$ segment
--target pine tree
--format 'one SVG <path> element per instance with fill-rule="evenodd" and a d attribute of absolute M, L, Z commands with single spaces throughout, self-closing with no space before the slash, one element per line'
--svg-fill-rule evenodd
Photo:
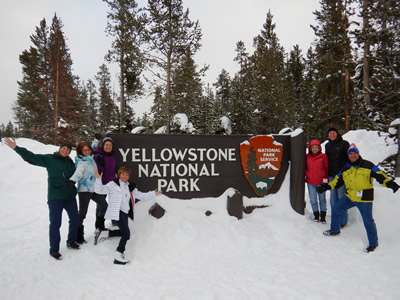
<path fill-rule="evenodd" d="M 257 122 L 254 128 L 257 133 L 265 133 L 278 132 L 286 125 L 287 127 L 286 116 L 289 109 L 288 96 L 285 87 L 285 53 L 275 32 L 275 26 L 271 12 L 268 12 L 266 19 L 260 34 L 254 38 L 254 43 L 255 51 L 251 57 L 251 61 L 253 65 L 254 78 L 255 100 L 257 113 Z"/>
<path fill-rule="evenodd" d="M 197 66 L 194 61 L 190 53 L 187 53 L 180 58 L 180 62 L 176 69 L 173 72 L 173 81 L 172 92 L 173 96 L 172 111 L 179 113 L 185 113 L 190 120 L 194 120 L 199 112 L 198 106 L 202 98 L 202 89 L 201 74 L 202 70 L 198 71 L 196 70 Z M 199 123 L 194 125 L 200 125 Z"/>
<path fill-rule="evenodd" d="M 48 59 L 49 71 L 49 98 L 50 104 L 53 109 L 53 122 L 54 126 L 53 137 L 53 144 L 59 144 L 66 140 L 73 142 L 76 140 L 79 123 L 79 112 L 77 111 L 78 103 L 78 92 L 74 85 L 74 78 L 72 74 L 72 60 L 69 53 L 69 49 L 66 44 L 64 34 L 62 30 L 63 26 L 62 21 L 55 15 L 53 18 L 51 27 L 50 27 Z"/>
<path fill-rule="evenodd" d="M 99 93 L 98 91 L 99 99 L 98 98 L 99 104 L 98 115 L 99 113 L 98 122 L 98 130 L 103 133 L 106 133 L 114 130 L 117 124 L 117 108 L 113 101 L 111 87 L 111 75 L 106 65 L 102 64 L 99 68 L 99 70 L 95 78 L 98 84 L 99 88 Z"/>
<path fill-rule="evenodd" d="M 153 128 L 156 130 L 166 125 L 165 121 L 167 118 L 167 108 L 165 99 L 165 95 L 163 92 L 163 88 L 160 86 L 156 86 L 154 89 L 153 96 L 154 94 L 153 104 L 151 108 L 151 113 L 152 113 L 154 117 L 153 122 Z"/>
<path fill-rule="evenodd" d="M 168 135 L 170 132 L 170 124 L 172 116 L 172 105 L 173 101 L 172 88 L 174 84 L 173 79 L 173 71 L 179 63 L 179 58 L 188 53 L 194 55 L 200 47 L 201 33 L 200 27 L 198 22 L 192 22 L 189 18 L 189 10 L 184 11 L 183 8 L 182 0 L 149 0 L 147 10 L 148 25 L 146 37 L 149 53 L 148 59 L 152 66 L 158 70 L 162 70 L 164 74 L 159 74 L 158 71 L 154 71 L 163 82 L 165 93 L 165 97 L 167 112 L 166 124 Z"/>
<path fill-rule="evenodd" d="M 373 127 L 381 129 L 393 120 L 398 117 L 400 110 L 400 82 L 398 78 L 400 71 L 400 5 L 399 1 L 393 0 L 381 0 L 373 1 L 365 0 L 360 3 L 361 14 L 363 18 L 363 25 L 362 30 L 356 30 L 357 44 L 363 47 L 363 67 L 362 86 L 364 98 L 364 104 L 368 108 L 370 120 L 372 121 Z"/>
<path fill-rule="evenodd" d="M 307 52 L 304 67 L 304 80 L 303 99 L 302 106 L 300 112 L 301 125 L 307 133 L 307 135 L 322 140 L 326 138 L 326 131 L 325 129 L 321 131 L 321 126 L 320 120 L 318 116 L 318 108 L 315 103 L 316 95 L 316 86 L 315 84 L 318 73 L 317 67 L 316 54 L 312 47 L 310 47 Z"/>
<path fill-rule="evenodd" d="M 76 88 L 78 92 L 77 102 L 75 108 L 79 113 L 79 117 L 78 136 L 78 140 L 89 140 L 94 134 L 94 123 L 91 119 L 91 113 L 89 107 L 89 92 L 86 85 L 84 81 L 80 81 L 79 79 L 76 79 Z"/>
<path fill-rule="evenodd" d="M 23 135 L 37 139 L 42 142 L 58 144 L 65 140 L 75 142 L 78 130 L 80 117 L 77 111 L 78 103 L 78 93 L 75 84 L 76 79 L 72 74 L 72 62 L 62 29 L 63 25 L 60 19 L 55 15 L 49 29 L 44 18 L 40 23 L 40 27 L 36 27 L 35 34 L 30 37 L 33 44 L 29 50 L 24 50 L 20 56 L 24 78 L 19 82 L 18 98 L 13 107 L 15 117 Z"/>
<path fill-rule="evenodd" d="M 140 132 L 143 133 L 152 133 L 153 129 L 152 124 L 152 119 L 148 112 L 144 112 L 146 113 L 143 113 L 142 117 L 138 117 L 136 121 L 136 125 L 139 126 L 143 126 L 145 129 Z"/>
<path fill-rule="evenodd" d="M 236 134 L 250 134 L 253 130 L 253 125 L 255 122 L 254 113 L 255 105 L 254 84 L 252 68 L 249 55 L 243 42 L 238 41 L 236 51 L 237 55 L 234 59 L 239 65 L 240 68 L 238 73 L 234 77 L 231 82 L 231 87 L 230 91 L 232 104 L 231 113 L 232 131 Z"/>
<path fill-rule="evenodd" d="M 220 104 L 221 116 L 230 116 L 232 107 L 231 106 L 232 102 L 231 95 L 231 79 L 229 73 L 224 69 L 222 69 L 222 70 L 218 77 L 216 82 L 213 84 L 216 90 L 216 101 Z"/>
<path fill-rule="evenodd" d="M 213 133 L 213 125 L 215 124 L 214 111 L 213 112 L 214 96 L 212 91 L 208 86 L 205 91 L 205 95 L 201 95 L 195 99 L 195 101 L 193 104 L 193 112 L 188 119 L 191 120 L 195 129 L 197 134 L 209 134 Z"/>
<path fill-rule="evenodd" d="M 4 128 L 4 132 L 3 132 L 2 136 L 13 137 L 15 136 L 15 132 L 14 127 L 11 121 L 10 121 L 6 124 L 8 125 Z"/>
<path fill-rule="evenodd" d="M 86 84 L 87 99 L 89 123 L 88 124 L 90 129 L 89 133 L 92 135 L 98 132 L 99 132 L 99 100 L 97 96 L 96 86 L 93 81 L 89 79 Z"/>
<path fill-rule="evenodd" d="M 295 45 L 289 55 L 289 59 L 287 63 L 287 88 L 290 106 L 290 114 L 288 114 L 288 118 L 290 117 L 291 119 L 289 123 L 293 127 L 297 128 L 302 126 L 303 122 L 302 121 L 303 117 L 302 112 L 304 108 L 305 101 L 304 97 L 305 89 L 304 75 L 305 67 L 304 59 L 301 53 L 301 50 L 298 45 Z"/>
<path fill-rule="evenodd" d="M 257 164 L 256 149 L 255 151 L 253 147 L 250 147 L 248 157 L 247 156 L 246 168 L 247 172 L 251 174 L 256 172 L 259 169 Z"/>
<path fill-rule="evenodd" d="M 323 0 L 321 3 L 321 10 L 314 12 L 318 25 L 313 27 L 316 37 L 315 45 L 317 75 L 315 84 L 316 86 L 316 92 L 314 101 L 315 107 L 314 115 L 319 118 L 319 127 L 322 132 L 328 127 L 333 125 L 341 130 L 350 128 L 349 117 L 350 119 L 351 84 L 350 80 L 354 66 L 351 54 L 351 45 L 348 30 L 350 13 L 347 8 L 348 0 Z"/>
<path fill-rule="evenodd" d="M 204 94 L 199 105 L 199 112 L 195 115 L 193 120 L 195 127 L 198 131 L 199 134 L 211 134 L 215 133 L 218 129 L 218 118 L 221 116 L 216 115 L 214 108 L 215 102 L 215 96 L 209 84 L 205 89 Z"/>
<path fill-rule="evenodd" d="M 106 32 L 115 38 L 112 44 L 112 49 L 107 52 L 106 59 L 110 62 L 118 62 L 120 70 L 119 83 L 120 81 L 120 90 L 119 101 L 120 99 L 119 120 L 120 132 L 127 132 L 132 128 L 132 124 L 134 113 L 129 105 L 129 101 L 140 95 L 143 88 L 140 77 L 144 67 L 143 54 L 140 48 L 142 41 L 142 36 L 144 28 L 144 19 L 139 10 L 135 0 L 103 0 L 109 5 L 110 11 L 107 16 L 109 20 L 106 28 Z"/>
<path fill-rule="evenodd" d="M 20 129 L 21 134 L 26 137 L 31 137 L 43 142 L 50 142 L 49 134 L 51 130 L 52 121 L 52 110 L 48 102 L 49 94 L 48 40 L 48 35 L 49 29 L 44 18 L 35 30 L 35 34 L 30 36 L 30 39 L 33 44 L 29 50 L 24 50 L 19 58 L 22 68 L 22 72 L 23 76 L 22 80 L 18 82 L 19 87 L 17 99 L 13 106 L 14 116 Z"/>

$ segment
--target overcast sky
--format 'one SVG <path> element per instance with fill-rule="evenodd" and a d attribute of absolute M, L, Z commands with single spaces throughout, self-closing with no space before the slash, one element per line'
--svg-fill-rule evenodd
<path fill-rule="evenodd" d="M 0 13 L 0 60 L 1 64 L 0 83 L 1 97 L 0 124 L 13 121 L 11 107 L 17 96 L 18 87 L 17 83 L 22 77 L 19 55 L 32 45 L 29 36 L 34 34 L 35 28 L 44 17 L 50 26 L 54 13 L 63 21 L 64 31 L 73 61 L 73 74 L 84 80 L 93 79 L 99 67 L 104 61 L 104 55 L 110 47 L 112 37 L 107 37 L 104 31 L 107 21 L 107 4 L 100 0 L 8 0 L 3 3 Z M 278 37 L 282 45 L 288 53 L 297 43 L 305 54 L 314 39 L 314 34 L 309 25 L 315 24 L 315 17 L 312 12 L 319 9 L 319 0 L 246 0 L 183 0 L 184 6 L 189 8 L 190 12 L 189 16 L 192 21 L 199 20 L 203 35 L 201 48 L 195 57 L 196 63 L 200 66 L 206 64 L 210 65 L 205 82 L 213 84 L 223 68 L 227 70 L 231 76 L 237 71 L 237 64 L 232 60 L 235 56 L 236 43 L 242 39 L 249 53 L 253 53 L 252 42 L 253 38 L 259 34 L 265 21 L 268 10 L 272 13 Z M 139 115 L 148 110 L 151 105 L 150 101 L 145 99 L 133 105 L 135 112 Z M 145 6 L 147 1 L 139 0 L 139 6 Z M 117 86 L 116 75 L 112 74 L 115 86 Z M 109 66 L 111 70 L 116 70 L 116 66 Z"/>

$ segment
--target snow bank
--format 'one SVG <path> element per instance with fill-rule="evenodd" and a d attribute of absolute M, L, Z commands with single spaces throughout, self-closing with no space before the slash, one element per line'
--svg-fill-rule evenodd
<path fill-rule="evenodd" d="M 400 257 L 400 247 L 398 213 L 400 209 L 399 194 L 376 184 L 374 214 L 378 229 L 380 246 L 374 253 L 367 254 L 362 251 L 368 245 L 361 218 L 357 210 L 350 210 L 349 224 L 338 237 L 331 238 L 321 235 L 330 226 L 312 222 L 309 202 L 306 195 L 306 216 L 293 212 L 289 202 L 289 175 L 285 179 L 279 192 L 262 198 L 244 198 L 245 205 L 263 205 L 268 207 L 256 209 L 241 220 L 229 216 L 226 211 L 226 198 L 235 191 L 229 188 L 221 197 L 186 200 L 171 199 L 164 195 L 147 202 L 136 203 L 135 223 L 130 222 L 132 236 L 127 245 L 126 255 L 133 260 L 128 266 L 117 266 L 113 264 L 113 253 L 119 238 L 111 238 L 97 245 L 93 246 L 94 217 L 95 205 L 91 202 L 85 225 L 87 243 L 78 251 L 66 249 L 65 243 L 68 225 L 67 216 L 63 216 L 61 251 L 65 259 L 58 262 L 48 255 L 48 211 L 46 202 L 47 176 L 45 169 L 29 165 L 8 147 L 0 145 L 0 230 L 2 234 L 0 241 L 0 283 L 1 299 L 154 299 L 194 300 L 215 299 L 244 300 L 285 299 L 385 299 L 394 300 L 400 298 Z M 390 140 L 375 133 L 362 130 L 348 133 L 345 137 L 348 141 L 356 143 L 365 158 L 381 162 L 387 154 L 392 152 L 391 145 L 383 146 Z M 26 139 L 18 139 L 17 143 L 37 153 L 50 153 L 59 148 Z M 156 201 L 168 211 L 162 219 L 155 219 L 148 214 L 148 210 Z M 207 210 L 213 213 L 209 216 L 204 215 Z M 328 210 L 328 223 L 331 218 Z"/>

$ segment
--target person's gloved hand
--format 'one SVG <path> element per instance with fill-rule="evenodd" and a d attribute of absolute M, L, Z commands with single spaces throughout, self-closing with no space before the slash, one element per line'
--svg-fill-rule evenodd
<path fill-rule="evenodd" d="M 386 183 L 386 186 L 394 191 L 392 192 L 395 193 L 396 193 L 399 188 L 399 186 L 396 182 L 392 181 L 390 181 Z"/>
<path fill-rule="evenodd" d="M 98 165 L 104 168 L 105 166 L 105 164 L 104 157 L 101 155 L 97 156 L 95 158 L 96 163 L 98 163 Z"/>
<path fill-rule="evenodd" d="M 331 189 L 332 188 L 328 185 L 330 184 L 324 183 L 320 185 L 318 185 L 316 189 L 318 193 L 324 193 L 326 191 Z"/>
<path fill-rule="evenodd" d="M 75 182 L 71 180 L 70 179 L 67 183 L 67 189 L 71 190 L 72 189 L 75 187 Z"/>

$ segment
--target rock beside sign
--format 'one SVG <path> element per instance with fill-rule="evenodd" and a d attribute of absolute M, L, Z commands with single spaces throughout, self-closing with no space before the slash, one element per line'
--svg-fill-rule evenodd
<path fill-rule="evenodd" d="M 162 218 L 166 212 L 166 210 L 157 203 L 155 203 L 149 210 L 149 214 L 158 219 Z"/>

